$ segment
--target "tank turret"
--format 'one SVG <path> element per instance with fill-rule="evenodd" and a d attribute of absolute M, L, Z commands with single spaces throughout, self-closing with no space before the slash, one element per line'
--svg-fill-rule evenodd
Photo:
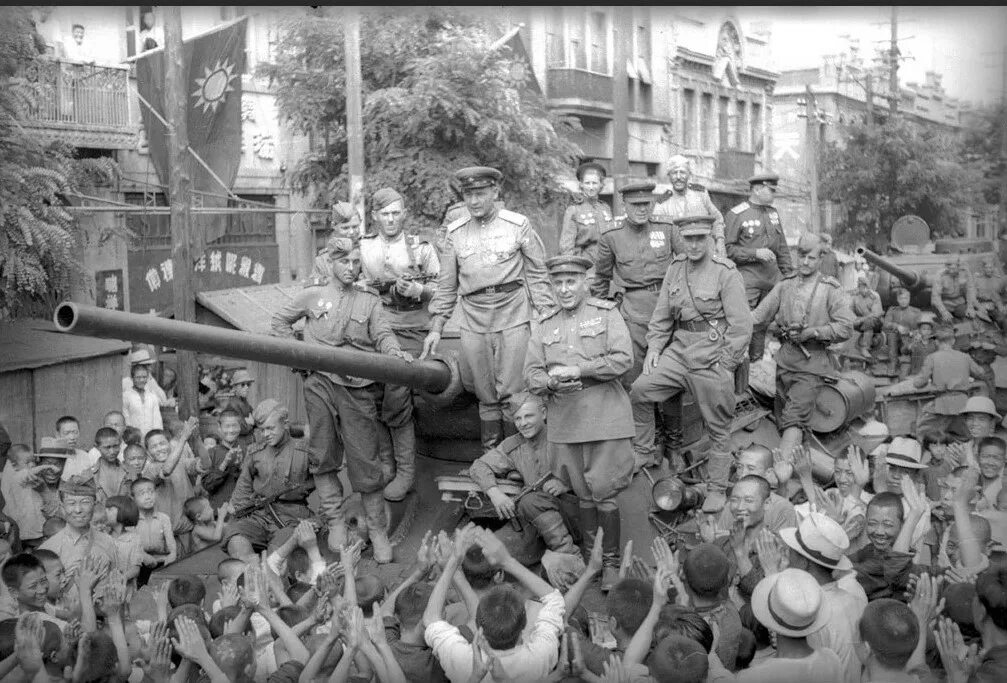
<path fill-rule="evenodd" d="M 883 302 L 886 307 L 894 303 L 895 297 L 892 290 L 898 286 L 909 290 L 911 294 L 911 300 L 914 305 L 921 307 L 928 307 L 930 303 L 931 289 L 931 281 L 929 273 L 906 267 L 889 259 L 884 258 L 872 251 L 863 247 L 857 247 L 856 253 L 881 272 L 877 285 L 877 290 Z"/>

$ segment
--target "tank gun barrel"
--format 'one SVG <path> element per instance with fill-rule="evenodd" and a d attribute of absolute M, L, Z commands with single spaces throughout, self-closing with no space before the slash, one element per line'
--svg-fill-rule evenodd
<path fill-rule="evenodd" d="M 434 394 L 444 392 L 454 384 L 453 369 L 447 362 L 440 360 L 416 360 L 411 362 L 385 355 L 304 342 L 295 339 L 242 332 L 208 325 L 163 319 L 155 316 L 110 310 L 72 302 L 63 302 L 55 309 L 54 322 L 59 331 L 78 335 L 156 344 L 186 350 L 287 366 L 300 369 L 331 372 L 410 387 Z"/>
<path fill-rule="evenodd" d="M 919 273 L 905 269 L 880 256 L 872 251 L 863 247 L 857 247 L 856 253 L 862 257 L 869 263 L 880 269 L 885 271 L 897 279 L 907 288 L 912 291 L 924 287 L 926 284 L 925 280 Z"/>

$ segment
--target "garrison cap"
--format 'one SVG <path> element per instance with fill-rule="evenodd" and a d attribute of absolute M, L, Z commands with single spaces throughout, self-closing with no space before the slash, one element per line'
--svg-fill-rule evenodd
<path fill-rule="evenodd" d="M 454 173 L 454 177 L 462 191 L 497 186 L 504 176 L 499 170 L 489 167 L 468 167 L 459 170 Z"/>
<path fill-rule="evenodd" d="M 607 175 L 607 171 L 600 163 L 593 161 L 586 162 L 579 165 L 576 172 L 576 177 L 578 180 L 582 180 L 585 173 L 591 170 L 597 171 L 603 180 Z"/>
<path fill-rule="evenodd" d="M 558 255 L 547 260 L 546 265 L 549 274 L 568 273 L 586 274 L 593 264 L 591 260 L 584 257 L 573 255 Z"/>
<path fill-rule="evenodd" d="M 240 368 L 234 372 L 231 378 L 231 385 L 237 385 L 245 383 L 254 383 L 254 379 L 246 369 Z"/>
<path fill-rule="evenodd" d="M 326 250 L 331 257 L 336 258 L 347 255 L 357 246 L 354 240 L 348 237 L 334 236 L 327 241 Z"/>
<path fill-rule="evenodd" d="M 776 187 L 780 178 L 778 174 L 772 173 L 762 173 L 754 175 L 748 179 L 750 186 L 758 184 L 767 184 Z"/>
<path fill-rule="evenodd" d="M 385 187 L 375 191 L 371 198 L 371 207 L 373 211 L 378 211 L 397 201 L 404 201 L 400 193 L 391 188 Z"/>
<path fill-rule="evenodd" d="M 697 215 L 693 216 L 687 216 L 675 219 L 674 222 L 680 229 L 680 233 L 682 237 L 697 235 L 709 235 L 712 230 L 712 226 L 714 221 L 714 217 L 707 215 Z"/>
<path fill-rule="evenodd" d="M 60 482 L 58 491 L 62 494 L 85 496 L 96 498 L 96 486 L 93 477 L 86 478 L 82 475 L 73 475 L 67 479 Z"/>
<path fill-rule="evenodd" d="M 40 447 L 37 454 L 40 457 L 68 458 L 75 454 L 75 450 L 63 439 L 51 437 L 42 437 Z"/>
<path fill-rule="evenodd" d="M 252 415 L 255 426 L 260 426 L 264 424 L 271 414 L 279 410 L 285 410 L 277 400 L 271 398 L 267 398 L 259 402 L 253 411 Z"/>
<path fill-rule="evenodd" d="M 646 203 L 656 199 L 653 192 L 656 187 L 656 183 L 649 181 L 630 182 L 620 190 L 624 202 L 631 203 Z"/>

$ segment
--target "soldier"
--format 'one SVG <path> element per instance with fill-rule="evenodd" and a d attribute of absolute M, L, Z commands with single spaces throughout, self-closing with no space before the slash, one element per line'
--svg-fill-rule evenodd
<path fill-rule="evenodd" d="M 920 323 L 916 334 L 912 336 L 910 344 L 910 364 L 909 375 L 915 375 L 921 371 L 926 357 L 937 350 L 937 344 L 934 336 L 936 315 L 931 311 L 922 311 L 920 318 Z"/>
<path fill-rule="evenodd" d="M 883 324 L 882 320 L 884 313 L 879 294 L 870 287 L 866 274 L 860 272 L 857 276 L 857 287 L 849 293 L 851 309 L 854 316 L 854 327 L 857 351 L 865 360 L 872 360 L 871 349 L 874 338 L 874 334 L 881 331 Z"/>
<path fill-rule="evenodd" d="M 378 419 L 385 391 L 384 386 L 365 379 L 335 373 L 314 371 L 304 381 L 304 391 L 309 427 L 309 468 L 318 491 L 321 510 L 328 524 L 328 545 L 336 551 L 345 543 L 343 491 L 338 475 L 345 454 L 348 477 L 354 490 L 360 492 L 376 562 L 391 562 L 392 552 L 385 531 L 387 523 L 382 492 L 387 476 L 382 464 L 391 461 L 387 440 L 379 438 L 380 426 Z M 309 287 L 273 315 L 271 326 L 275 335 L 293 336 L 293 323 L 305 317 L 304 342 L 382 353 L 409 360 L 413 357 L 402 351 L 385 315 L 377 291 L 354 284 L 360 271 L 360 250 L 349 238 L 336 237 L 327 244 L 332 279 L 323 287 Z"/>
<path fill-rule="evenodd" d="M 546 397 L 548 439 L 552 456 L 553 472 L 579 498 L 579 514 L 586 549 L 593 547 L 596 529 L 600 526 L 603 531 L 603 573 L 601 589 L 606 592 L 618 579 L 621 519 L 615 496 L 629 484 L 633 471 L 632 438 L 634 434 L 630 401 L 619 378 L 632 367 L 632 346 L 627 326 L 611 301 L 588 297 L 587 273 L 592 262 L 580 256 L 557 256 L 548 261 L 549 274 L 561 309 L 544 318 L 534 326 L 526 357 L 524 373 L 530 392 Z"/>
<path fill-rule="evenodd" d="M 1002 275 L 997 275 L 995 271 L 995 263 L 993 257 L 988 257 L 983 260 L 981 273 L 975 277 L 976 307 L 979 315 L 998 325 L 1002 331 L 1007 331 L 1007 305 L 1004 300 L 1007 295 L 1007 278 Z"/>
<path fill-rule="evenodd" d="M 249 447 L 230 499 L 231 508 L 238 511 L 254 503 L 255 497 L 270 498 L 284 491 L 277 501 L 270 503 L 244 516 L 227 522 L 222 535 L 222 545 L 231 557 L 246 560 L 267 547 L 281 529 L 292 527 L 311 515 L 306 503 L 309 492 L 308 474 L 310 457 L 306 448 L 289 435 L 288 409 L 277 405 L 267 416 L 261 428 L 263 438 Z"/>
<path fill-rule="evenodd" d="M 922 312 L 917 308 L 910 305 L 910 292 L 904 288 L 894 288 L 897 304 L 891 306 L 885 314 L 883 329 L 887 334 L 888 350 L 888 375 L 895 375 L 898 369 L 898 362 L 900 354 L 910 354 L 913 335 L 917 333 L 922 319 Z"/>
<path fill-rule="evenodd" d="M 559 253 L 583 256 L 595 263 L 597 256 L 597 244 L 601 233 L 612 225 L 612 213 L 607 204 L 598 197 L 607 174 L 603 166 L 595 162 L 587 162 L 579 166 L 576 173 L 583 199 L 580 203 L 569 206 L 564 215 L 559 240 Z"/>
<path fill-rule="evenodd" d="M 418 356 L 430 321 L 425 305 L 431 298 L 435 289 L 433 282 L 440 270 L 438 257 L 433 246 L 404 233 L 403 224 L 406 214 L 403 197 L 393 189 L 381 188 L 372 195 L 372 215 L 379 234 L 362 238 L 360 245 L 363 277 L 379 292 L 384 310 L 401 348 Z M 415 465 L 415 438 L 411 389 L 398 385 L 385 385 L 381 414 L 382 420 L 389 430 L 395 461 L 395 478 L 384 487 L 384 496 L 389 501 L 401 501 L 413 486 Z"/>
<path fill-rule="evenodd" d="M 833 239 L 831 235 L 827 233 L 821 233 L 820 238 L 822 245 L 822 258 L 820 268 L 820 272 L 825 275 L 839 280 L 839 266 L 837 258 L 833 248 Z"/>
<path fill-rule="evenodd" d="M 985 395 L 992 399 L 996 398 L 995 374 L 992 365 L 998 356 L 1007 356 L 1007 343 L 1002 335 L 987 331 L 970 340 L 968 352 L 977 365 L 983 370 L 983 374 L 977 378 L 985 384 Z"/>
<path fill-rule="evenodd" d="M 451 189 L 459 200 L 449 206 L 445 213 L 440 225 L 435 232 L 435 247 L 439 256 L 443 254 L 446 248 L 447 232 L 447 227 L 462 218 L 469 218 L 470 214 L 465 202 L 461 200 L 462 194 L 456 181 L 453 177 L 449 182 Z M 493 202 L 494 208 L 498 211 L 505 208 L 505 204 L 502 200 L 498 199 Z"/>
<path fill-rule="evenodd" d="M 948 261 L 945 269 L 941 274 L 939 279 L 932 288 L 931 297 L 931 306 L 943 322 L 952 323 L 956 317 L 961 320 L 967 317 L 973 317 L 976 313 L 975 305 L 976 301 L 976 294 L 974 281 L 969 272 L 961 269 L 960 258 L 956 257 Z"/>
<path fill-rule="evenodd" d="M 626 388 L 641 374 L 646 347 L 647 328 L 657 302 L 662 279 L 675 254 L 681 250 L 676 227 L 669 216 L 652 216 L 655 199 L 653 182 L 646 181 L 627 184 L 621 191 L 627 215 L 601 236 L 591 292 L 597 298 L 609 297 L 610 284 L 614 283 L 620 312 L 627 323 L 633 344 L 633 367 L 621 378 Z M 659 461 L 654 444 L 654 404 L 647 402 L 634 404 L 633 411 L 636 434 L 633 441 L 636 467 L 655 464 Z"/>
<path fill-rule="evenodd" d="M 754 326 L 765 325 L 774 320 L 779 330 L 782 346 L 776 355 L 777 371 L 777 401 L 783 403 L 777 426 L 783 432 L 779 448 L 785 457 L 802 442 L 803 432 L 813 412 L 816 397 L 823 385 L 823 378 L 839 376 L 828 350 L 829 345 L 849 338 L 852 332 L 853 316 L 846 296 L 838 280 L 820 274 L 818 270 L 821 256 L 819 237 L 805 233 L 798 244 L 798 271 L 778 283 L 752 313 Z"/>
<path fill-rule="evenodd" d="M 736 265 L 744 280 L 749 307 L 753 310 L 782 277 L 790 276 L 793 271 L 791 256 L 777 211 L 772 205 L 779 178 L 776 174 L 767 173 L 753 176 L 749 179 L 750 189 L 750 199 L 732 208 L 726 218 L 726 254 Z M 756 325 L 753 332 L 747 360 L 739 366 L 735 389 L 739 394 L 747 390 L 749 362 L 756 362 L 762 358 L 765 347 L 765 329 Z"/>
<path fill-rule="evenodd" d="M 692 393 L 703 417 L 710 440 L 707 468 L 710 486 L 704 507 L 707 511 L 719 511 L 723 507 L 732 458 L 728 446 L 736 404 L 732 383 L 733 372 L 743 360 L 752 332 L 752 323 L 747 307 L 742 277 L 729 260 L 712 253 L 709 237 L 713 220 L 711 215 L 679 218 L 678 225 L 684 244 L 684 253 L 676 255 L 663 280 L 657 304 L 649 324 L 643 373 L 631 386 L 632 401 L 662 402 L 687 389 Z"/>
<path fill-rule="evenodd" d="M 668 175 L 672 188 L 672 193 L 668 198 L 656 205 L 653 211 L 654 215 L 666 215 L 675 218 L 697 215 L 710 215 L 714 219 L 712 233 L 717 255 L 725 256 L 725 225 L 723 216 L 714 204 L 704 186 L 689 182 L 692 174 L 691 161 L 683 155 L 673 155 L 668 162 Z"/>
<path fill-rule="evenodd" d="M 545 270 L 545 250 L 540 238 L 526 216 L 495 206 L 502 174 L 494 168 L 475 167 L 462 169 L 455 173 L 469 213 L 449 225 L 437 288 L 429 307 L 432 318 L 430 331 L 425 340 L 422 357 L 435 352 L 444 326 L 460 299 L 461 364 L 462 384 L 478 398 L 483 449 L 487 451 L 499 444 L 505 435 L 516 434 L 508 398 L 523 390 L 523 367 L 534 309 L 540 316 L 555 306 Z"/>

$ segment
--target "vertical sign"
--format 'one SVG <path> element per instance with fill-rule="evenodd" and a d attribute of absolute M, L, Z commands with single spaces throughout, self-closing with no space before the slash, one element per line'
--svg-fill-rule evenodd
<path fill-rule="evenodd" d="M 124 286 L 122 269 L 96 271 L 95 275 L 96 281 L 96 305 L 107 309 L 124 311 Z"/>

